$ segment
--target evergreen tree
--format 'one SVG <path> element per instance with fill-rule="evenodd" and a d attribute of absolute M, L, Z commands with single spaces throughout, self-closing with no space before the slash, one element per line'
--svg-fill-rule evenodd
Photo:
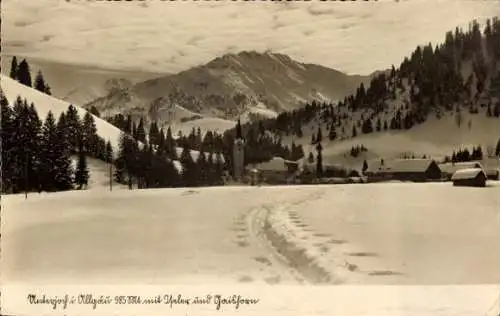
<path fill-rule="evenodd" d="M 319 143 L 323 140 L 321 126 L 319 126 L 317 131 L 316 142 Z"/>
<path fill-rule="evenodd" d="M 55 185 L 57 190 L 68 190 L 73 188 L 73 171 L 71 158 L 70 154 L 71 154 L 69 146 L 70 142 L 68 135 L 66 133 L 67 129 L 66 116 L 62 113 L 59 118 L 56 128 L 56 139 L 54 143 L 55 159 L 53 162 L 56 167 L 54 178 Z"/>
<path fill-rule="evenodd" d="M 79 145 L 79 142 L 82 130 L 81 129 L 82 126 L 78 112 L 75 106 L 69 105 L 65 115 L 65 121 L 64 119 L 65 124 L 64 128 L 68 139 L 71 153 L 76 153 Z"/>
<path fill-rule="evenodd" d="M 191 151 L 187 143 L 184 144 L 182 153 L 180 159 L 182 166 L 182 181 L 185 186 L 190 187 L 197 185 L 197 174 L 196 165 L 191 155 Z"/>
<path fill-rule="evenodd" d="M 149 130 L 149 143 L 154 145 L 158 145 L 159 139 L 159 132 L 158 127 L 156 122 L 155 121 L 151 123 Z"/>
<path fill-rule="evenodd" d="M 108 140 L 106 143 L 105 153 L 104 157 L 105 162 L 111 163 L 113 160 L 113 149 L 110 141 Z"/>
<path fill-rule="evenodd" d="M 95 157 L 101 156 L 105 153 L 99 153 L 98 151 L 97 144 L 98 138 L 96 125 L 93 116 L 87 111 L 84 116 L 81 128 L 81 137 L 82 141 L 83 149 L 87 154 L 90 154 Z M 102 148 L 103 150 L 106 148 Z"/>
<path fill-rule="evenodd" d="M 100 113 L 98 109 L 94 106 L 91 106 L 90 113 L 96 116 L 96 117 L 100 117 Z M 113 124 L 116 126 L 122 129 L 124 128 L 118 124 Z"/>
<path fill-rule="evenodd" d="M 120 134 L 117 157 L 115 161 L 115 166 L 114 175 L 116 182 L 124 184 L 126 181 L 126 177 L 128 172 L 127 167 L 127 163 L 129 159 L 130 152 L 128 135 L 123 132 Z"/>
<path fill-rule="evenodd" d="M 209 174 L 207 159 L 206 160 L 205 151 L 201 147 L 196 162 L 196 168 L 198 175 L 197 179 L 198 185 L 199 185 L 203 186 L 208 184 Z"/>
<path fill-rule="evenodd" d="M 17 80 L 18 69 L 18 65 L 17 58 L 15 55 L 12 59 L 11 64 L 10 75 L 9 75 L 11 79 Z"/>
<path fill-rule="evenodd" d="M 176 160 L 177 158 L 176 143 L 173 137 L 171 128 L 170 125 L 167 129 L 167 131 L 165 141 L 166 150 L 168 155 L 172 160 Z M 160 134 L 160 137 L 163 138 L 163 129 Z"/>
<path fill-rule="evenodd" d="M 75 174 L 75 182 L 78 186 L 79 191 L 80 190 L 84 187 L 86 188 L 88 184 L 89 176 L 89 172 L 86 159 L 86 154 L 84 149 L 83 140 L 83 138 L 80 142 L 78 153 L 78 157 L 77 168 Z"/>
<path fill-rule="evenodd" d="M 138 125 L 137 126 L 136 130 L 135 139 L 139 141 L 139 142 L 146 143 L 146 135 L 145 131 L 143 118 L 141 118 Z"/>
<path fill-rule="evenodd" d="M 45 94 L 50 95 L 48 96 L 52 95 L 52 91 L 50 86 L 46 83 L 45 86 Z"/>
<path fill-rule="evenodd" d="M 47 88 L 43 75 L 41 71 L 38 71 L 36 77 L 35 76 L 34 88 L 39 91 L 43 93 L 45 93 Z"/>
<path fill-rule="evenodd" d="M 1 135 L 1 146 L 2 168 L 0 178 L 2 182 L 2 192 L 9 192 L 12 188 L 12 180 L 14 164 L 14 151 L 15 143 L 14 132 L 13 111 L 3 93 L 0 89 L 1 118 L 1 127 L 0 131 Z"/>
<path fill-rule="evenodd" d="M 35 189 L 39 190 L 41 186 L 40 180 L 39 178 L 40 160 L 39 154 L 41 150 L 42 134 L 42 122 L 40 119 L 33 103 L 32 102 L 30 106 L 27 110 L 28 124 L 27 122 L 28 132 L 28 137 L 29 141 L 26 143 L 24 143 L 24 147 L 28 150 L 28 158 L 27 162 L 28 179 L 30 189 Z"/>
<path fill-rule="evenodd" d="M 318 178 L 322 177 L 323 175 L 323 171 L 322 152 L 323 147 L 322 149 L 321 143 L 318 142 L 317 146 L 316 147 L 317 152 L 316 167 L 316 173 Z"/>
<path fill-rule="evenodd" d="M 18 68 L 17 75 L 17 80 L 22 84 L 31 87 L 32 85 L 32 80 L 30 72 L 30 68 L 28 63 L 24 58 L 20 63 Z"/>
<path fill-rule="evenodd" d="M 368 165 L 366 160 L 363 161 L 362 173 L 364 174 L 368 168 Z"/>
<path fill-rule="evenodd" d="M 58 141 L 58 133 L 55 120 L 53 113 L 49 111 L 43 125 L 42 139 L 42 143 L 40 155 L 41 161 L 40 176 L 42 184 L 42 189 L 49 192 L 57 190 L 57 186 L 55 180 L 56 176 L 58 173 L 58 166 L 54 162 L 59 160 L 61 153 L 57 150 L 61 148 L 55 143 Z"/>

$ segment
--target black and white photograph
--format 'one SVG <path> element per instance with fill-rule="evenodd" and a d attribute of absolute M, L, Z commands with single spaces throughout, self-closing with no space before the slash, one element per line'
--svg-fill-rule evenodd
<path fill-rule="evenodd" d="M 251 315 L 500 316 L 500 1 L 434 0 L 326 1 L 159 1 L 3 0 L 1 8 L 1 194 L 0 279 L 2 315 Z"/>

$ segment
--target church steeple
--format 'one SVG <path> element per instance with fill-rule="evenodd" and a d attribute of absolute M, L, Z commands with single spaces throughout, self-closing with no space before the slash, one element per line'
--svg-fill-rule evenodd
<path fill-rule="evenodd" d="M 245 147 L 240 119 L 238 118 L 236 129 L 236 133 L 234 141 L 233 150 L 233 176 L 236 181 L 241 181 L 243 177 L 244 173 L 244 157 Z"/>
<path fill-rule="evenodd" d="M 243 139 L 242 134 L 242 129 L 241 125 L 240 118 L 238 118 L 236 128 L 236 135 L 235 139 Z"/>

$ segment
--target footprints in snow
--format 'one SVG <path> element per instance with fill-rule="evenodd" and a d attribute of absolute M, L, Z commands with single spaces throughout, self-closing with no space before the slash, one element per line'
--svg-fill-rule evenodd
<path fill-rule="evenodd" d="M 334 239 L 330 234 L 318 233 L 313 233 L 308 236 L 307 235 L 302 237 L 303 240 L 312 239 L 322 239 L 326 241 L 320 241 L 313 244 L 320 252 L 323 255 L 327 255 L 332 250 L 332 246 L 335 250 L 339 246 L 349 243 L 345 240 L 341 239 Z M 370 276 L 377 277 L 403 275 L 402 273 L 389 270 L 384 270 L 362 271 L 358 264 L 344 260 L 344 267 L 351 272 L 365 273 Z M 314 232 L 308 225 L 302 222 L 296 211 L 290 211 L 288 214 L 289 221 L 303 232 Z M 345 255 L 352 258 L 374 258 L 378 257 L 378 254 L 373 252 L 344 252 Z"/>
<path fill-rule="evenodd" d="M 245 248 L 250 246 L 249 237 L 250 239 L 250 233 L 248 229 L 248 225 L 247 220 L 244 213 L 235 219 L 231 230 L 235 232 L 236 239 L 235 240 L 236 245 L 240 248 Z M 258 256 L 251 258 L 257 262 L 261 265 L 260 271 L 265 271 L 273 267 L 272 263 L 269 259 L 264 256 Z M 266 284 L 273 285 L 278 284 L 282 281 L 280 276 L 270 272 L 268 276 L 264 277 L 263 280 Z M 248 275 L 243 275 L 238 278 L 238 283 L 251 283 L 256 281 L 255 277 Z"/>

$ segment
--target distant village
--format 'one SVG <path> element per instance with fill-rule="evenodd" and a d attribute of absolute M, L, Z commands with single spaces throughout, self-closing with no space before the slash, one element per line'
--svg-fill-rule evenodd
<path fill-rule="evenodd" d="M 486 187 L 488 181 L 500 181 L 500 157 L 490 157 L 475 161 L 463 162 L 442 162 L 429 158 L 386 159 L 377 159 L 365 160 L 359 168 L 347 168 L 341 165 L 323 163 L 321 176 L 318 176 L 315 162 L 304 158 L 294 161 L 287 160 L 280 157 L 275 157 L 271 160 L 263 163 L 245 166 L 241 175 L 241 181 L 250 185 L 321 184 L 338 184 L 361 183 L 388 182 L 451 182 L 456 186 Z"/>

